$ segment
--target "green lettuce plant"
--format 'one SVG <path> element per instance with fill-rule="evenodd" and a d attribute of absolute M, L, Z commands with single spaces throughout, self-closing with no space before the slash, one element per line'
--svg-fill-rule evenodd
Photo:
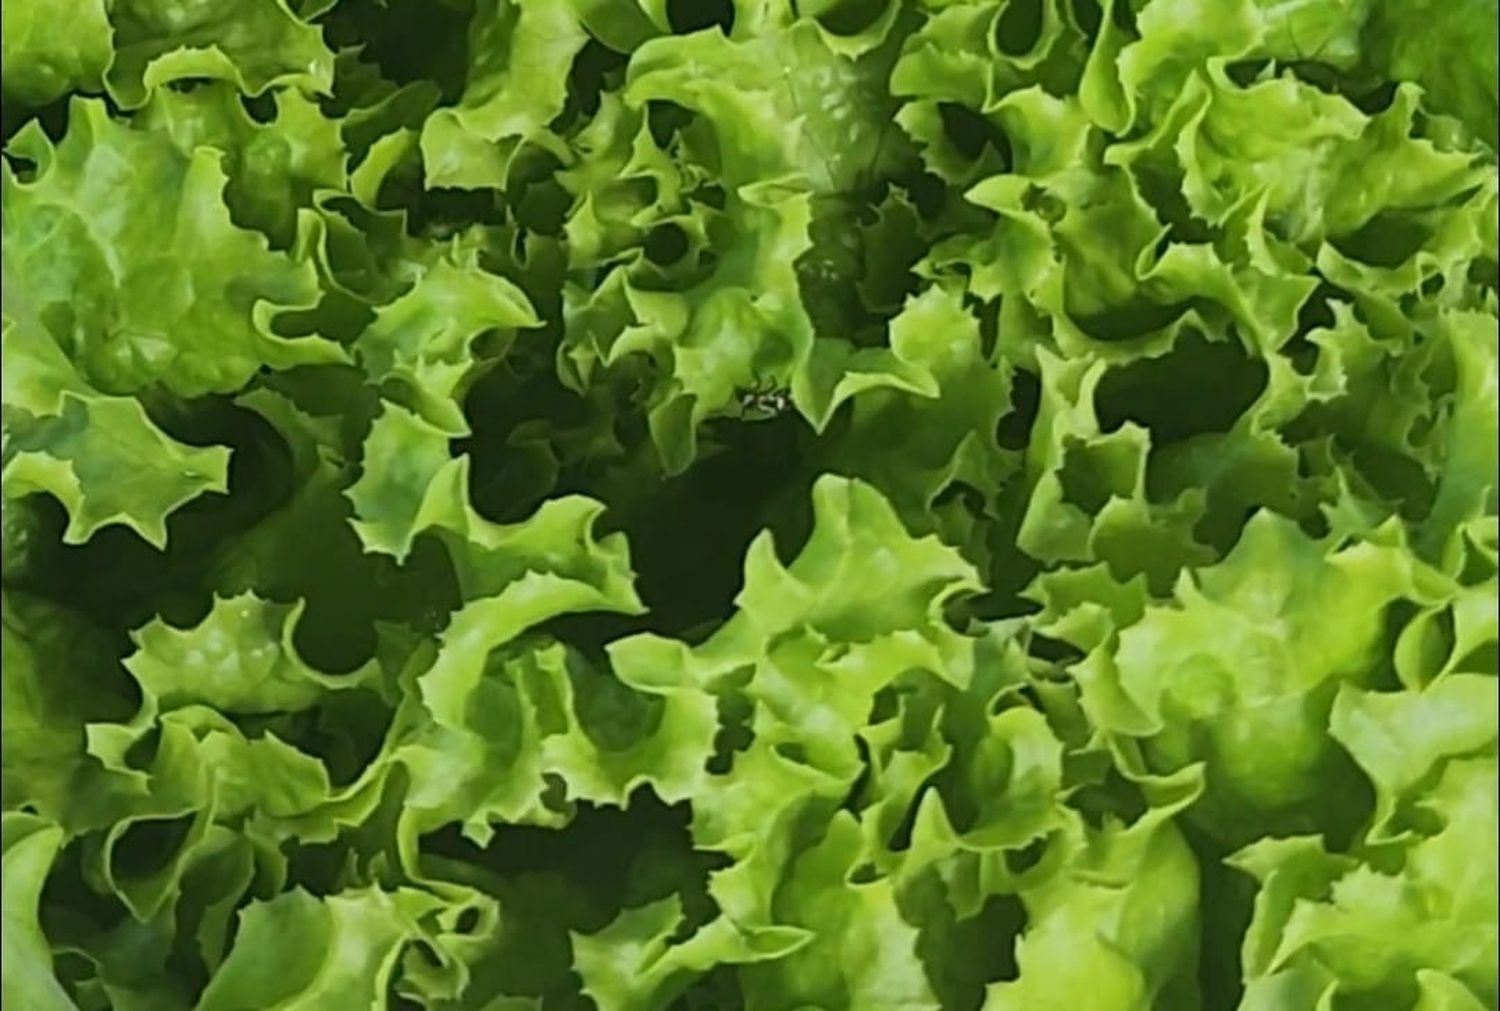
<path fill-rule="evenodd" d="M 2 7 L 3 726 L 0 730 L 3 1004 L 25 1011 L 1199 1011 L 1472 1011 L 1496 1007 L 1500 264 L 1495 0 L 209 0 L 11 0 Z"/>

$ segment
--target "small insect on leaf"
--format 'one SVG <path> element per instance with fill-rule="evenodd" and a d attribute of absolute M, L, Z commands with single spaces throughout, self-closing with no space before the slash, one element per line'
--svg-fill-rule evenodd
<path fill-rule="evenodd" d="M 736 391 L 736 399 L 740 408 L 742 420 L 767 420 L 781 416 L 789 412 L 793 406 L 789 390 L 772 380 L 757 382 L 754 386 L 741 388 Z"/>

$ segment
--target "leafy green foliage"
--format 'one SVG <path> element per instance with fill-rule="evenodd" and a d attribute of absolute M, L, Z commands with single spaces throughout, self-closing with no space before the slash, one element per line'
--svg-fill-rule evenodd
<path fill-rule="evenodd" d="M 1496 1006 L 1500 267 L 1495 0 L 262 0 L 4 3 L 0 492 L 4 509 L 0 858 L 5 1006 L 46 1011 L 426 1008 L 430 1011 L 1467 1011 Z"/>

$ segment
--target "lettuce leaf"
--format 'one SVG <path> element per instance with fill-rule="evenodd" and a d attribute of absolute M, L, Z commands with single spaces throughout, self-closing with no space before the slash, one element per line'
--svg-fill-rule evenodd
<path fill-rule="evenodd" d="M 1472 1011 L 1496 1005 L 1496 685 L 1500 683 L 1500 248 L 1494 0 L 437 0 L 114 0 L 4 5 L 0 438 L 4 1003 L 47 1011 L 375 1008 L 438 1011 L 1210 1011 Z"/>

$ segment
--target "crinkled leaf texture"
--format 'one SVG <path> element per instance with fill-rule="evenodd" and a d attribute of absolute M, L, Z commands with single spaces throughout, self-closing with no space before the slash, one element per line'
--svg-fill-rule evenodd
<path fill-rule="evenodd" d="M 1497 690 L 1500 679 L 1500 249 L 1495 0 L 40 0 L 7 0 L 0 44 L 0 299 L 0 863 L 0 1004 L 29 1011 L 1474 1011 L 1497 1007 Z"/>

